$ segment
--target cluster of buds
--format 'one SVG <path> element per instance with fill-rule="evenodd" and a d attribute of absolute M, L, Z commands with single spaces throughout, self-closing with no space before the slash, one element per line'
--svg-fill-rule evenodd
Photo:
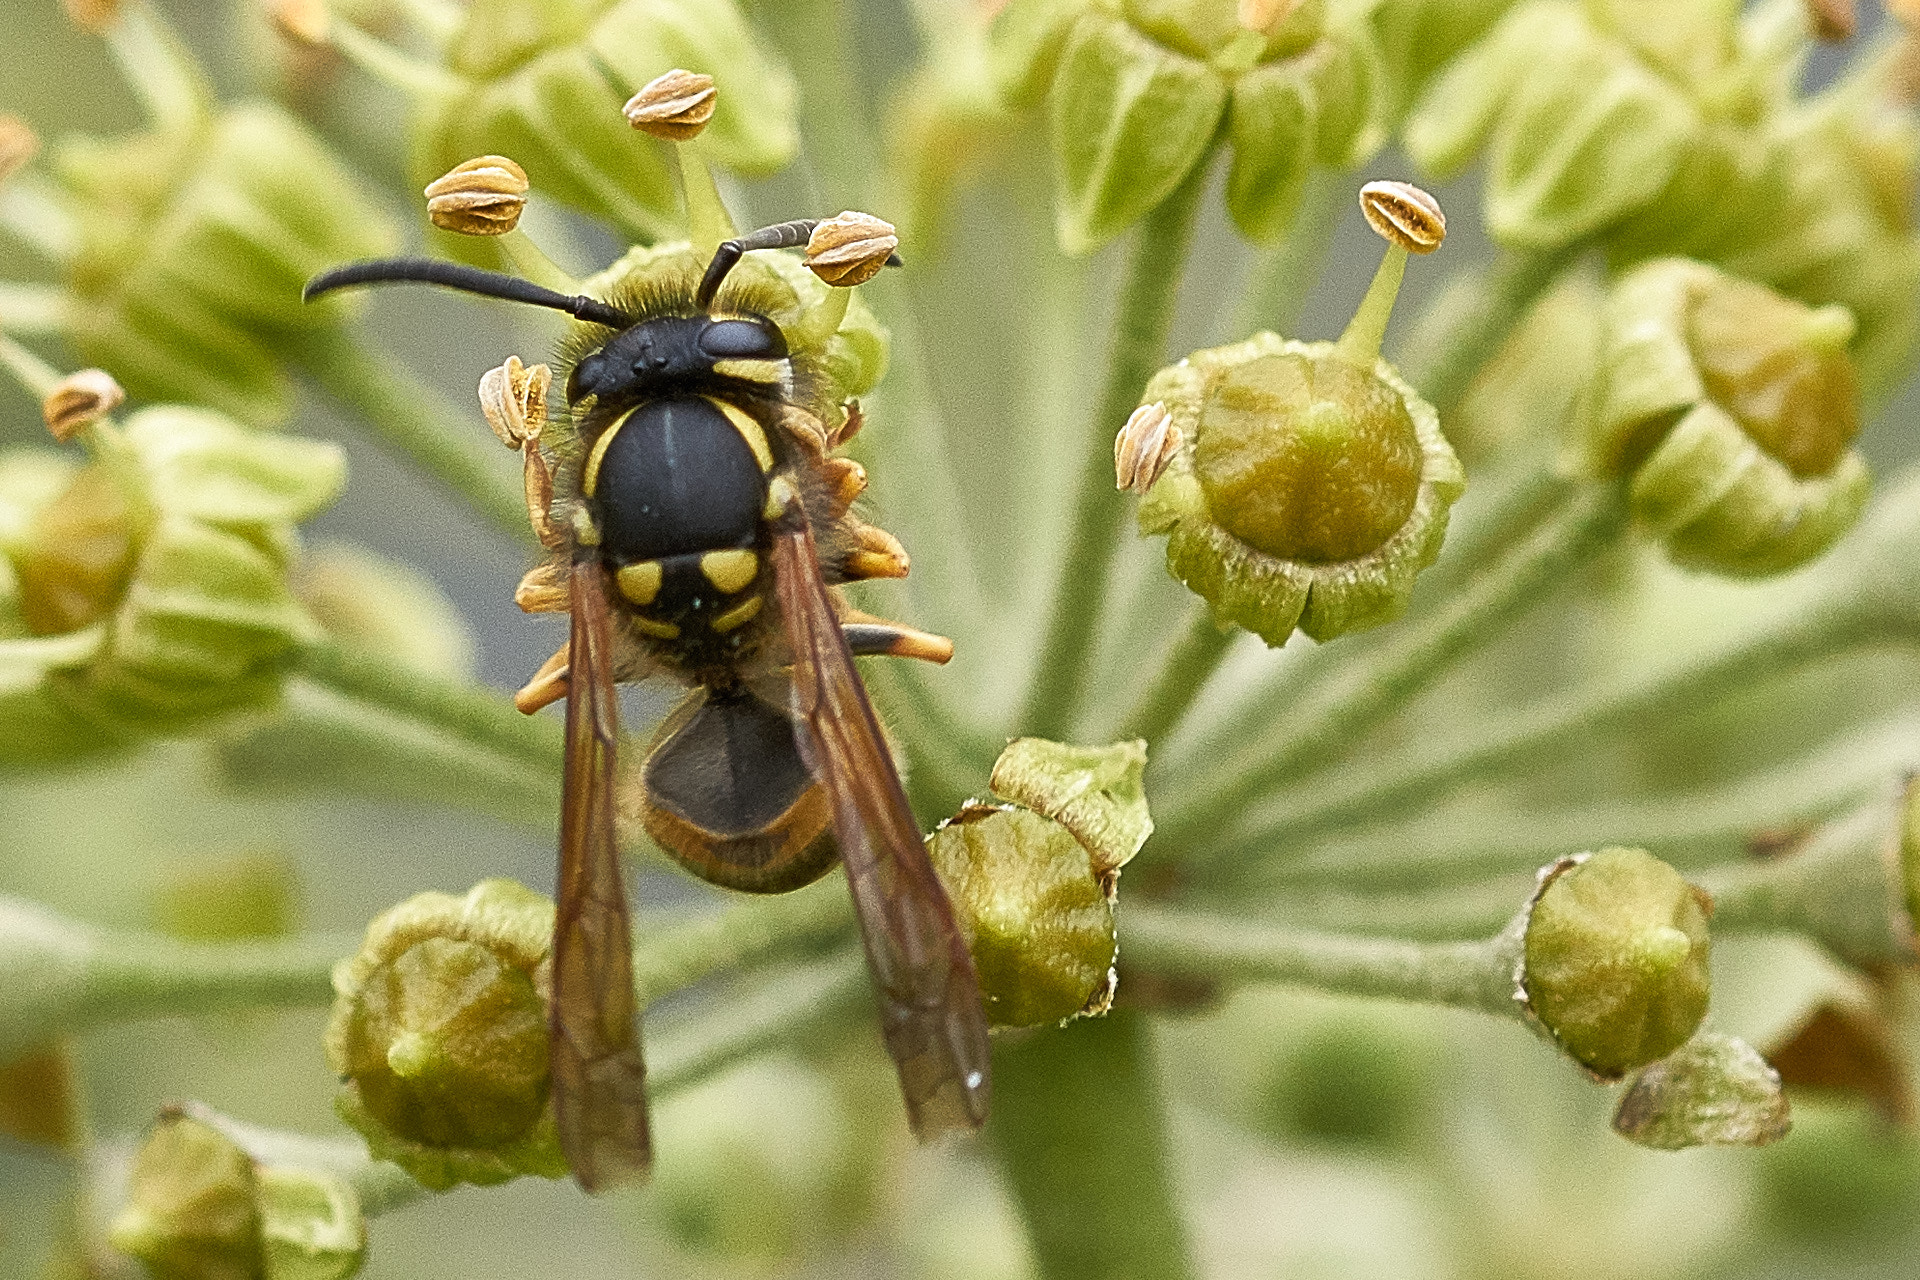
<path fill-rule="evenodd" d="M 1114 914 L 1119 873 L 1152 832 L 1143 784 L 1147 744 L 1138 740 L 1101 748 L 1080 748 L 1027 737 L 1010 743 L 990 775 L 993 792 L 1009 804 L 971 803 L 927 837 L 927 848 L 948 892 L 974 960 L 986 1012 L 996 1026 L 1037 1026 L 1105 1012 L 1115 992 L 1117 949 Z"/>
<path fill-rule="evenodd" d="M 1144 492 L 1138 518 L 1143 533 L 1168 535 L 1168 570 L 1207 600 L 1221 625 L 1240 625 L 1278 647 L 1297 627 L 1318 640 L 1381 624 L 1403 612 L 1417 574 L 1434 560 L 1444 539 L 1450 505 L 1464 488 L 1464 475 L 1431 407 L 1377 353 L 1408 253 L 1433 251 L 1444 237 L 1444 219 L 1431 197 L 1402 183 L 1373 183 L 1362 194 L 1363 208 L 1390 248 L 1374 286 L 1339 343 L 1303 343 L 1263 332 L 1241 343 L 1199 351 L 1154 376 L 1143 393 L 1143 404 L 1115 443 L 1120 485 Z"/>
<path fill-rule="evenodd" d="M 1850 446 L 1859 428 L 1859 389 L 1848 346 L 1856 330 L 1851 316 L 1839 307 L 1814 308 L 1696 262 L 1668 259 L 1645 263 L 1615 283 L 1604 313 L 1598 375 L 1585 450 L 1588 469 L 1603 476 L 1627 476 L 1633 512 L 1679 563 L 1729 574 L 1758 575 L 1791 569 L 1820 553 L 1851 526 L 1864 504 L 1870 482 L 1865 464 Z"/>
<path fill-rule="evenodd" d="M 221 1118 L 199 1107 L 167 1109 L 136 1153 L 130 1175 L 128 1200 L 111 1225 L 108 1239 L 114 1248 L 139 1260 L 157 1280 L 344 1280 L 358 1271 L 365 1254 L 365 1225 L 358 1197 L 347 1179 L 326 1170 L 258 1161 L 222 1127 Z"/>
<path fill-rule="evenodd" d="M 1225 199 L 1236 225 L 1251 239 L 1269 242 L 1286 231 L 1311 166 L 1353 167 L 1371 155 L 1385 138 L 1378 111 L 1377 55 L 1364 23 L 1331 19 L 1325 0 L 1249 0 L 1236 6 L 1205 0 L 1104 4 L 1088 0 L 1012 0 L 996 18 L 989 57 L 1007 103 L 1024 107 L 1048 99 L 1057 183 L 1057 232 L 1068 253 L 1089 253 L 1160 204 L 1209 154 L 1222 133 L 1233 150 Z"/>
<path fill-rule="evenodd" d="M 336 1001 L 326 1034 L 327 1060 L 344 1082 L 337 1109 L 365 1138 L 372 1153 L 400 1165 L 423 1185 L 442 1190 L 462 1182 L 490 1185 L 524 1174 L 563 1178 L 568 1168 L 558 1144 L 549 1091 L 548 1005 L 551 999 L 553 903 L 512 881 L 488 879 L 462 897 L 430 892 L 417 895 L 372 920 L 360 950 L 334 970 Z"/>
<path fill-rule="evenodd" d="M 211 411 L 172 406 L 143 409 L 121 426 L 98 416 L 120 393 L 91 370 L 65 382 L 47 398 L 47 417 L 56 433 L 78 433 L 92 455 L 86 465 L 45 449 L 17 449 L 0 456 L 0 643 L 14 677 L 0 694 L 0 742 L 11 761 L 58 759 L 192 726 L 211 715 L 269 698 L 279 686 L 282 655 L 318 628 L 293 595 L 288 580 L 299 549 L 295 525 L 332 503 L 345 485 L 345 458 L 333 444 L 256 434 Z"/>

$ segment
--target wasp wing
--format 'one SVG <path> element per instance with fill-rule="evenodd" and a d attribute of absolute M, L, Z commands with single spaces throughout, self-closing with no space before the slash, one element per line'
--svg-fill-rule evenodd
<path fill-rule="evenodd" d="M 820 570 L 812 533 L 796 500 L 774 527 L 772 555 L 785 635 L 792 652 L 796 736 L 807 765 L 827 793 L 871 972 L 878 988 L 884 1038 L 897 1070 L 912 1129 L 923 1140 L 950 1128 L 976 1128 L 986 1119 L 990 1090 L 990 1047 L 975 969 L 942 885 L 931 864 L 880 727 L 858 674 Z"/>
<path fill-rule="evenodd" d="M 618 719 L 610 617 L 604 570 L 592 559 L 576 560 L 570 578 L 571 614 L 565 765 L 550 1024 L 552 1092 L 560 1144 L 580 1185 L 591 1192 L 645 1173 L 651 1160 L 650 1141 L 632 968 L 629 914 L 615 838 L 613 786 Z"/>

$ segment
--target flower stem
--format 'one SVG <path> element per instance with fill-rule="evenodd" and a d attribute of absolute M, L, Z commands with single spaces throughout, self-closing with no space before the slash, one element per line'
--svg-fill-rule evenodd
<path fill-rule="evenodd" d="M 1137 231 L 1115 321 L 1105 389 L 1083 446 L 1076 510 L 1067 545 L 1060 557 L 1050 610 L 1019 728 L 1024 733 L 1057 738 L 1069 736 L 1091 675 L 1091 653 L 1109 585 L 1111 555 L 1127 510 L 1124 494 L 1112 485 L 1111 440 L 1135 405 L 1144 386 L 1162 364 L 1198 210 L 1211 165 L 1202 160 L 1174 192 L 1143 220 Z"/>
<path fill-rule="evenodd" d="M 32 336 L 46 336 L 61 333 L 73 304 L 71 295 L 59 287 L 33 284 L 0 282 L 0 332 Z"/>
<path fill-rule="evenodd" d="M 519 541 L 530 535 L 521 473 L 487 430 L 386 356 L 337 326 L 325 326 L 285 338 L 286 352 L 317 384 L 372 426 L 380 437 L 465 500 L 487 520 Z"/>
<path fill-rule="evenodd" d="M 834 956 L 790 968 L 735 997 L 680 1020 L 662 1020 L 649 1039 L 649 1086 L 662 1094 L 690 1086 L 772 1044 L 785 1040 L 806 1025 L 839 1017 L 867 997 L 869 982 L 864 958 L 856 946 Z"/>
<path fill-rule="evenodd" d="M 850 897 L 839 877 L 832 876 L 807 888 L 785 894 L 748 899 L 706 917 L 638 930 L 646 939 L 634 952 L 635 983 L 642 1007 L 717 973 L 754 964 L 793 948 L 820 943 L 846 933 L 854 923 Z"/>
<path fill-rule="evenodd" d="M 1596 485 L 1577 492 L 1557 514 L 1431 612 L 1408 621 L 1357 662 L 1324 681 L 1266 735 L 1253 738 L 1229 765 L 1208 767 L 1225 781 L 1169 811 L 1166 836 L 1175 845 L 1214 828 L 1296 772 L 1310 771 L 1340 759 L 1356 738 L 1465 654 L 1500 633 L 1504 625 L 1618 537 L 1627 523 L 1623 494 L 1612 485 Z"/>
<path fill-rule="evenodd" d="M 1456 277 L 1428 307 L 1405 342 L 1398 365 L 1405 377 L 1444 417 L 1456 407 L 1480 369 L 1491 359 L 1524 314 L 1583 247 L 1576 244 L 1548 250 L 1503 252 L 1489 269 L 1479 269 Z"/>
<path fill-rule="evenodd" d="M 1238 630 L 1217 626 L 1207 605 L 1200 600 L 1191 604 L 1187 625 L 1174 640 L 1156 675 L 1136 706 L 1127 715 L 1117 736 L 1124 739 L 1143 738 L 1154 744 L 1178 726 L 1238 638 Z"/>
<path fill-rule="evenodd" d="M 1432 943 L 1320 933 L 1227 919 L 1186 910 L 1135 902 L 1124 907 L 1120 920 L 1123 951 L 1130 965 L 1155 971 L 1232 982 L 1286 983 L 1333 993 L 1438 1004 L 1520 1019 L 1522 1011 L 1514 998 L 1515 968 L 1524 942 L 1519 929 L 1509 927 L 1490 938 L 1467 942 Z"/>
<path fill-rule="evenodd" d="M 1045 1280 L 1177 1280 L 1195 1275 L 1166 1144 L 1167 1120 L 1155 1078 L 1150 1028 L 1143 1014 L 1123 1010 L 1039 1033 L 1019 1043 L 1000 1042 L 995 1055 L 995 1101 L 988 1132 L 1025 1219 L 1040 1275 Z"/>
<path fill-rule="evenodd" d="M 188 49 L 149 3 L 130 3 L 104 33 L 108 49 L 158 131 L 178 136 L 191 133 L 210 117 L 214 94 L 204 72 Z"/>

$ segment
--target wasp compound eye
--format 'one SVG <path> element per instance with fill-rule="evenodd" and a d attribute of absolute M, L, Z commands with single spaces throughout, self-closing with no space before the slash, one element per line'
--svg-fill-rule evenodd
<path fill-rule="evenodd" d="M 734 359 L 783 359 L 789 354 L 783 333 L 773 324 L 744 319 L 726 319 L 708 323 L 699 334 L 697 344 L 701 353 L 715 360 Z"/>

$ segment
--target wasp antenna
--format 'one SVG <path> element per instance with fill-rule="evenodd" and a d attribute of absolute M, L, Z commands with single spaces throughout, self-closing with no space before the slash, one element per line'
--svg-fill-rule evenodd
<path fill-rule="evenodd" d="M 352 263 L 323 273 L 307 283 L 302 295 L 305 302 L 347 286 L 387 283 L 419 283 L 435 285 L 464 292 L 563 311 L 580 320 L 615 329 L 625 329 L 635 322 L 633 317 L 592 297 L 562 294 L 517 277 L 435 259 L 397 258 Z"/>
<path fill-rule="evenodd" d="M 757 250 L 801 247 L 807 243 L 819 220 L 796 220 L 760 228 L 745 235 L 722 242 L 717 247 L 696 294 L 696 305 L 703 310 L 709 309 L 725 278 L 746 252 Z"/>

